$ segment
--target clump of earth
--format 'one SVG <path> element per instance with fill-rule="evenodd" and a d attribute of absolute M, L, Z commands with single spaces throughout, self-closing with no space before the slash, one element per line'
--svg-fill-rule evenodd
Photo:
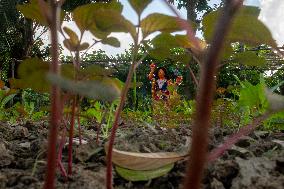
<path fill-rule="evenodd" d="M 171 128 L 155 127 L 151 125 L 147 125 L 143 126 L 131 126 L 121 127 L 118 129 L 117 136 L 115 140 L 115 148 L 119 150 L 126 151 L 147 153 L 156 152 L 179 152 L 183 151 L 188 150 L 191 140 L 191 129 L 189 125 L 182 125 L 176 128 Z"/>

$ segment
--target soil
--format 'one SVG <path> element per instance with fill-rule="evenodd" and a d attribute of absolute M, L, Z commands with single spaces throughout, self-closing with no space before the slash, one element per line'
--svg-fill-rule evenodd
<path fill-rule="evenodd" d="M 283 150 L 284 133 L 271 133 L 264 131 L 256 131 L 249 136 L 242 138 L 236 145 L 216 161 L 209 164 L 205 172 L 203 183 L 203 188 L 208 189 L 280 189 L 284 188 L 284 148 Z M 11 125 L 6 123 L 0 122 L 0 189 L 37 189 L 42 188 L 46 169 L 47 127 L 47 123 L 42 122 L 30 124 Z M 81 145 L 74 145 L 73 170 L 73 175 L 66 181 L 57 170 L 57 175 L 56 188 L 61 189 L 82 189 L 105 188 L 105 154 L 103 146 L 105 141 L 101 140 L 100 146 L 95 144 L 95 131 L 91 130 L 85 131 L 91 140 L 86 139 L 88 143 Z M 127 150 L 143 152 L 170 151 L 176 151 L 183 150 L 180 146 L 187 147 L 191 133 L 187 127 L 182 126 L 178 129 L 166 129 L 152 128 L 150 126 L 140 127 L 126 124 L 122 124 L 117 136 L 116 147 Z M 183 179 L 185 175 L 186 160 L 176 163 L 173 169 L 167 175 L 147 182 L 130 182 L 125 180 L 113 172 L 114 178 L 114 188 L 121 189 L 125 188 L 142 189 L 164 189 L 181 188 Z M 218 128 L 214 128 L 211 132 L 211 141 L 209 150 L 219 145 L 233 130 Z M 65 168 L 67 167 L 67 148 L 64 148 L 62 161 Z M 144 141 L 141 146 L 137 141 Z"/>
<path fill-rule="evenodd" d="M 191 140 L 191 132 L 190 128 L 186 125 L 182 125 L 177 128 L 171 128 L 155 127 L 151 125 L 140 126 L 130 125 L 126 125 L 128 126 L 118 128 L 117 135 L 115 143 L 115 148 L 119 150 L 125 151 L 140 152 L 148 153 L 153 152 L 178 152 L 188 150 Z"/>

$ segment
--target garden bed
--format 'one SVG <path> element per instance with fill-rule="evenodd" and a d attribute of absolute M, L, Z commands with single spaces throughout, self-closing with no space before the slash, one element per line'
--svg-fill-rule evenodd
<path fill-rule="evenodd" d="M 223 156 L 213 163 L 209 163 L 203 182 L 203 188 L 214 189 L 230 188 L 234 189 L 249 188 L 261 188 L 282 189 L 284 185 L 284 151 L 283 149 L 284 133 L 271 133 L 260 131 L 256 131 L 249 136 L 242 139 L 231 149 L 226 152 Z M 41 123 L 17 125 L 13 126 L 6 123 L 1 123 L 0 130 L 0 188 L 18 189 L 19 188 L 23 189 L 42 188 L 45 174 L 46 158 L 45 148 L 47 144 L 46 139 L 48 131 L 47 128 L 47 123 L 39 122 Z M 118 136 L 116 143 L 117 148 L 139 152 L 179 151 L 181 146 L 186 146 L 187 142 L 186 138 L 191 135 L 190 129 L 182 126 L 178 129 L 167 129 L 140 127 L 126 124 L 122 124 Z M 73 176 L 68 178 L 67 183 L 57 170 L 57 188 L 78 188 L 82 189 L 105 188 L 104 184 L 105 180 L 105 154 L 103 148 L 104 142 L 99 145 L 95 145 L 95 140 L 91 140 L 86 144 L 76 147 L 73 160 L 74 170 Z M 129 182 L 114 173 L 114 188 L 133 188 L 137 189 L 148 188 L 181 188 L 182 180 L 185 174 L 186 164 L 183 160 L 175 164 L 174 168 L 165 176 L 146 182 Z M 228 129 L 216 128 L 211 130 L 211 137 L 210 150 L 218 145 L 233 131 L 228 131 Z M 67 168 L 67 149 L 63 150 L 63 165 Z M 134 144 L 134 141 L 144 141 L 144 145 Z M 166 145 L 161 145 L 159 141 L 163 141 Z M 128 138 L 130 140 L 123 141 Z M 152 142 L 154 146 L 150 145 Z"/>

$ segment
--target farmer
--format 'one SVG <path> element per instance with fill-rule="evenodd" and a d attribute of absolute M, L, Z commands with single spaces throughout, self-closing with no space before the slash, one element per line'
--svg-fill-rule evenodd
<path fill-rule="evenodd" d="M 156 100 L 168 100 L 170 97 L 170 93 L 168 89 L 168 86 L 171 85 L 180 85 L 180 84 L 182 81 L 182 76 L 178 76 L 174 84 L 172 81 L 173 80 L 168 80 L 168 77 L 166 69 L 163 67 L 157 69 L 155 73 L 155 67 L 156 67 L 154 63 L 153 62 L 150 66 L 150 72 L 148 76 L 148 77 L 152 82 L 152 98 Z"/>

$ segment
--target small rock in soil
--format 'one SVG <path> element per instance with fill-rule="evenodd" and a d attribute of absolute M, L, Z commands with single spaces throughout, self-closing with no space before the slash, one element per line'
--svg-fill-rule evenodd
<path fill-rule="evenodd" d="M 16 126 L 13 131 L 13 139 L 21 139 L 26 138 L 29 134 L 29 132 L 27 128 L 22 126 Z"/>
<path fill-rule="evenodd" d="M 0 167 L 2 167 L 10 165 L 14 159 L 14 156 L 12 156 L 10 151 L 8 150 L 3 142 L 0 142 Z"/>

